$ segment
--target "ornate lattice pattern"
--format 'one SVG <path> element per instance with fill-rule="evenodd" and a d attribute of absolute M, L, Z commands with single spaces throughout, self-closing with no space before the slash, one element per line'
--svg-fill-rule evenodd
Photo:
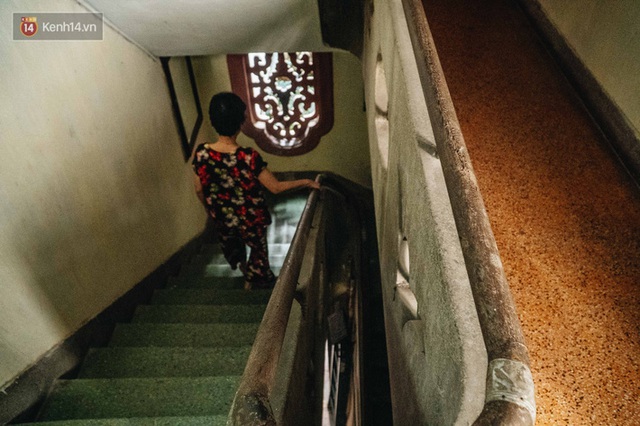
<path fill-rule="evenodd" d="M 268 152 L 283 155 L 297 155 L 308 151 L 316 146 L 321 136 L 327 133 L 333 125 L 331 55 L 306 52 L 293 53 L 251 53 L 247 55 L 229 55 L 228 60 L 233 90 L 243 98 L 249 107 L 249 118 L 243 127 L 244 132 L 255 139 L 259 146 Z"/>

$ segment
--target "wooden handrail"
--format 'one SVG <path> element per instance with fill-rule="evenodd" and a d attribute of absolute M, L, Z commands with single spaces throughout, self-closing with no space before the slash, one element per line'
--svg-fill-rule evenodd
<path fill-rule="evenodd" d="M 263 425 L 267 426 L 276 425 L 276 421 L 271 407 L 270 396 L 283 343 L 290 313 L 303 260 L 307 239 L 314 215 L 320 190 L 312 190 L 304 209 L 264 315 L 260 325 L 242 377 L 231 408 L 229 424 L 238 426 L 255 425 Z M 320 183 L 323 175 L 318 175 L 315 180 Z"/>
<path fill-rule="evenodd" d="M 482 333 L 487 351 L 489 364 L 484 408 L 474 425 L 531 425 L 535 423 L 535 406 L 533 382 L 529 366 L 529 356 L 515 308 L 483 201 L 475 176 L 428 24 L 423 5 L 420 0 L 402 0 L 421 83 L 436 141 L 437 150 L 451 202 Z"/>

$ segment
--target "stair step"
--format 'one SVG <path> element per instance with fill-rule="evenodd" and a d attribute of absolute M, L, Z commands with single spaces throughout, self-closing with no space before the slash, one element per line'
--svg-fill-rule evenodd
<path fill-rule="evenodd" d="M 239 346 L 252 345 L 256 335 L 259 324 L 254 323 L 246 324 L 149 324 L 139 323 L 133 324 L 123 323 L 116 326 L 108 347 L 143 347 L 147 346 L 158 347 L 192 347 Z"/>
<path fill-rule="evenodd" d="M 221 265 L 228 264 L 223 254 L 218 250 L 206 249 L 202 249 L 199 254 L 197 254 L 190 259 L 188 265 L 204 264 L 217 264 Z"/>
<path fill-rule="evenodd" d="M 235 323 L 260 323 L 266 308 L 266 304 L 258 305 L 254 305 L 139 305 L 136 310 L 132 320 L 133 323 Z"/>
<path fill-rule="evenodd" d="M 223 254 L 218 251 L 207 250 L 196 255 L 189 261 L 188 265 L 206 265 L 210 264 L 219 265 L 224 265 L 229 266 Z M 290 244 L 284 244 L 268 244 L 269 256 L 270 263 L 275 265 L 279 263 L 281 264 L 288 251 Z M 249 254 L 250 250 L 249 248 L 246 253 Z"/>
<path fill-rule="evenodd" d="M 240 290 L 244 289 L 245 278 L 241 276 L 237 277 L 208 277 L 186 276 L 177 276 L 169 278 L 166 288 L 200 289 L 221 290 Z M 277 268 L 273 268 L 273 272 L 279 272 Z"/>
<path fill-rule="evenodd" d="M 185 275 L 187 276 L 176 276 L 168 278 L 167 288 L 197 288 L 220 289 L 243 289 L 245 280 L 243 276 L 231 277 L 196 277 Z"/>
<path fill-rule="evenodd" d="M 201 416 L 227 414 L 239 382 L 240 376 L 218 376 L 202 378 L 150 378 L 61 380 L 56 383 L 40 414 L 40 420 L 92 419 L 107 418 L 187 416 Z"/>
<path fill-rule="evenodd" d="M 231 268 L 228 264 L 218 265 L 214 264 L 200 265 L 186 265 L 179 271 L 178 277 L 184 278 L 205 277 L 216 277 L 214 278 L 223 277 L 225 278 L 230 277 L 243 277 L 242 273 L 239 269 L 233 270 Z"/>
<path fill-rule="evenodd" d="M 24 426 L 40 425 L 47 426 L 225 426 L 228 418 L 228 415 L 217 415 L 213 416 L 200 416 L 178 417 L 149 417 L 127 418 L 93 419 L 71 420 L 47 421 L 35 423 L 20 423 Z"/>
<path fill-rule="evenodd" d="M 244 370 L 251 348 L 252 347 L 248 345 L 239 347 L 193 348 L 115 347 L 91 349 L 85 358 L 78 378 L 122 378 L 167 377 L 204 377 L 222 375 L 241 375 Z"/>
<path fill-rule="evenodd" d="M 226 264 L 226 260 L 218 243 L 209 243 L 202 245 L 199 252 L 193 259 L 209 258 L 210 259 L 209 263 Z M 277 230 L 272 232 L 269 226 L 268 245 L 269 255 L 284 255 L 287 253 L 290 246 L 290 241 L 284 242 L 277 242 L 271 241 L 269 237 L 274 236 L 279 233 Z M 251 249 L 247 246 L 247 254 Z"/>
<path fill-rule="evenodd" d="M 216 277 L 214 278 L 223 277 L 242 277 L 243 275 L 239 268 L 233 271 L 229 265 L 219 265 L 211 264 L 209 265 L 188 265 L 181 269 L 178 277 L 185 279 L 204 277 Z M 281 269 L 281 264 L 279 265 L 270 265 L 271 269 L 275 275 L 278 275 Z"/>
<path fill-rule="evenodd" d="M 171 305 L 202 305 L 206 304 L 213 305 L 235 305 L 264 304 L 268 303 L 271 294 L 271 290 L 258 290 L 246 291 L 241 289 L 233 290 L 209 289 L 194 289 L 173 288 L 169 289 L 161 289 L 155 291 L 151 301 L 152 304 Z"/>

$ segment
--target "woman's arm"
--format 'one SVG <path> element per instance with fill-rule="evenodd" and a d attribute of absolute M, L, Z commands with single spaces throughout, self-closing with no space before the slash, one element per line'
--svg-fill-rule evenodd
<path fill-rule="evenodd" d="M 319 189 L 320 185 L 316 182 L 310 179 L 304 179 L 288 181 L 280 181 L 266 168 L 259 174 L 258 179 L 271 193 L 276 194 L 285 191 L 305 187 L 315 189 Z"/>

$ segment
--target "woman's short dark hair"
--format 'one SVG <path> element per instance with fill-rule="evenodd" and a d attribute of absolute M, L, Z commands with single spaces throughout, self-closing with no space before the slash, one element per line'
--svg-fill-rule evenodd
<path fill-rule="evenodd" d="M 238 95 L 228 92 L 221 92 L 212 97 L 209 108 L 209 115 L 212 125 L 219 135 L 227 136 L 231 136 L 237 133 L 245 119 L 246 105 Z"/>

